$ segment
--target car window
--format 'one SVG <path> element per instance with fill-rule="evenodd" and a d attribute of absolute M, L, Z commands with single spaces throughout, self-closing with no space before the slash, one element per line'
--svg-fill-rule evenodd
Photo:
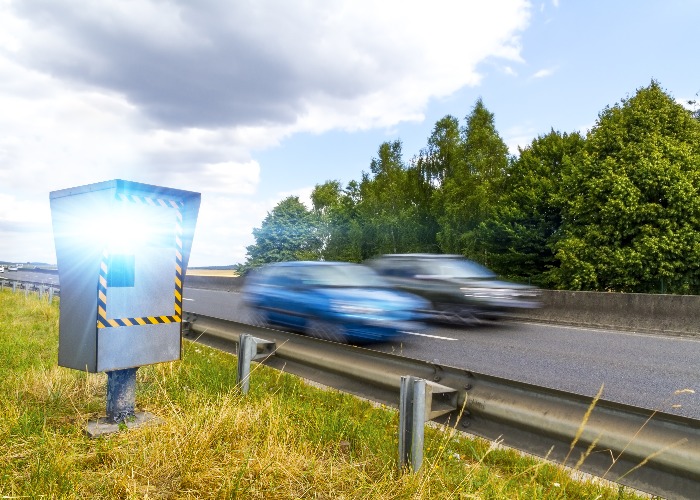
<path fill-rule="evenodd" d="M 459 259 L 436 259 L 432 266 L 426 266 L 424 273 L 442 276 L 474 278 L 494 278 L 496 274 L 485 267 L 472 261 Z"/>
<path fill-rule="evenodd" d="M 257 270 L 251 277 L 253 283 L 269 286 L 291 287 L 299 284 L 299 272 L 294 268 L 290 266 L 270 266 Z"/>
<path fill-rule="evenodd" d="M 355 287 L 369 287 L 386 286 L 386 283 L 372 270 L 363 266 L 357 265 L 326 265 L 309 267 L 305 270 L 303 281 L 305 285 L 326 286 Z"/>
<path fill-rule="evenodd" d="M 276 283 L 280 286 L 287 287 L 291 287 L 303 285 L 304 270 L 298 267 L 292 266 L 282 266 L 278 268 L 279 273 L 277 277 Z"/>

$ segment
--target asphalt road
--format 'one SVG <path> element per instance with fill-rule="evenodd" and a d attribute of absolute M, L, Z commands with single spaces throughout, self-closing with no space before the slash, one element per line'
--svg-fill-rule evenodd
<path fill-rule="evenodd" d="M 603 385 L 603 399 L 689 417 L 700 420 L 700 340 L 677 337 L 518 322 L 503 322 L 495 325 L 461 328 L 430 327 L 420 333 L 408 332 L 401 341 L 373 345 L 369 348 L 413 358 L 434 362 L 481 373 L 593 397 Z M 248 315 L 238 293 L 185 288 L 183 304 L 185 311 L 243 322 Z"/>
<path fill-rule="evenodd" d="M 593 397 L 604 385 L 603 399 L 700 419 L 700 343 L 698 339 L 595 329 L 507 321 L 495 325 L 458 328 L 432 326 L 420 332 L 409 332 L 399 341 L 368 346 L 373 349 L 477 372 Z M 242 304 L 238 292 L 185 288 L 183 307 L 187 311 L 237 321 L 245 321 L 249 313 Z M 29 281 L 58 286 L 58 274 L 22 270 L 0 273 L 0 279 Z"/>

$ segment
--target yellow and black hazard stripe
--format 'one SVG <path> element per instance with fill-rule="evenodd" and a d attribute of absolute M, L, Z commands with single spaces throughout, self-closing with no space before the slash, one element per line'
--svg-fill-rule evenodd
<path fill-rule="evenodd" d="M 98 286 L 97 315 L 97 329 L 102 328 L 130 326 L 137 326 L 181 322 L 182 312 L 182 213 L 183 202 L 171 200 L 156 199 L 122 194 L 117 194 L 117 200 L 175 209 L 176 221 L 174 232 L 175 254 L 174 307 L 174 315 L 136 317 L 132 318 L 107 318 L 107 277 L 109 273 L 109 249 L 104 250 L 101 262 Z"/>
<path fill-rule="evenodd" d="M 181 209 L 182 203 L 180 203 L 176 210 L 175 244 L 175 255 L 176 259 L 175 274 L 174 302 L 175 314 L 179 323 L 182 314 L 182 290 L 183 286 L 182 257 L 182 216 Z"/>

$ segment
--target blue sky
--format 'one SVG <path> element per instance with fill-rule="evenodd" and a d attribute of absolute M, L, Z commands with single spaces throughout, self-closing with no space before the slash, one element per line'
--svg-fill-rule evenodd
<path fill-rule="evenodd" d="M 647 86 L 654 78 L 678 100 L 700 99 L 700 68 L 695 62 L 700 55 L 700 43 L 693 27 L 700 14 L 700 1 L 676 2 L 564 2 L 534 2 L 529 25 L 520 35 L 522 61 L 509 63 L 510 72 L 506 72 L 500 62 L 487 60 L 476 66 L 483 78 L 479 85 L 465 87 L 447 97 L 431 100 L 421 121 L 400 123 L 394 127 L 352 134 L 332 132 L 319 136 L 300 134 L 285 141 L 283 147 L 270 149 L 259 154 L 260 162 L 281 167 L 268 180 L 272 183 L 278 178 L 279 190 L 284 190 L 284 165 L 303 165 L 311 183 L 336 178 L 346 183 L 352 179 L 359 179 L 362 170 L 369 171 L 369 163 L 381 142 L 401 139 L 406 161 L 424 147 L 435 123 L 447 113 L 457 117 L 462 124 L 479 97 L 493 114 L 497 129 L 513 153 L 552 128 L 562 132 L 585 131 L 594 125 L 600 111 L 635 93 L 636 89 Z"/>
<path fill-rule="evenodd" d="M 314 185 L 330 179 L 358 181 L 382 142 L 401 139 L 406 161 L 424 147 L 436 121 L 449 113 L 463 121 L 479 97 L 494 115 L 498 131 L 513 153 L 550 129 L 585 132 L 595 124 L 598 113 L 656 79 L 679 102 L 700 97 L 697 33 L 699 1 L 547 1 L 503 0 L 495 2 L 366 0 L 305 1 L 262 0 L 252 3 L 201 0 L 195 9 L 185 0 L 106 0 L 93 4 L 70 0 L 0 0 L 0 227 L 0 260 L 55 262 L 48 199 L 49 191 L 117 178 L 202 192 L 202 206 L 190 263 L 194 266 L 233 264 L 245 260 L 245 246 L 253 242 L 251 230 L 287 194 L 306 199 Z"/>

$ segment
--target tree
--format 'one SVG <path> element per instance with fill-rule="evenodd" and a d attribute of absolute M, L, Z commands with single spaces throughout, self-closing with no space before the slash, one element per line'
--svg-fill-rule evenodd
<path fill-rule="evenodd" d="M 700 288 L 700 124 L 653 80 L 648 87 L 639 89 L 633 97 L 601 112 L 595 126 L 589 134 L 582 153 L 565 174 L 561 197 L 563 209 L 563 237 L 555 246 L 556 256 L 561 266 L 551 273 L 559 288 L 583 290 L 605 290 L 631 292 L 650 292 L 664 290 L 679 293 L 697 292 Z"/>
<path fill-rule="evenodd" d="M 311 197 L 314 212 L 318 218 L 318 233 L 321 243 L 321 249 L 322 255 L 329 245 L 334 228 L 334 216 L 341 205 L 341 199 L 342 191 L 339 180 L 331 180 L 319 185 L 318 183 L 312 192 Z"/>
<path fill-rule="evenodd" d="M 562 222 L 562 211 L 560 191 L 563 171 L 583 148 L 585 139 L 578 133 L 562 134 L 553 130 L 548 134 L 534 139 L 529 147 L 520 150 L 520 155 L 512 164 L 504 181 L 503 197 L 490 218 L 480 224 L 476 231 L 478 239 L 489 254 L 491 267 L 500 274 L 512 277 L 526 278 L 539 285 L 547 285 L 546 273 L 556 265 L 553 248 L 559 236 Z"/>
<path fill-rule="evenodd" d="M 462 143 L 460 135 L 459 124 L 457 118 L 447 115 L 437 122 L 428 140 L 428 146 L 420 152 L 416 167 L 427 184 L 436 187 L 441 186 L 446 178 L 450 177 L 459 169 L 459 164 L 462 159 Z"/>
<path fill-rule="evenodd" d="M 447 172 L 441 188 L 436 194 L 436 205 L 442 210 L 438 217 L 440 228 L 437 239 L 443 251 L 453 253 L 460 253 L 485 263 L 474 231 L 480 223 L 490 218 L 501 196 L 503 183 L 510 159 L 507 147 L 495 128 L 494 115 L 486 109 L 481 99 L 478 99 L 471 113 L 466 118 L 466 125 L 462 131 L 461 152 L 460 161 L 450 162 L 455 167 L 453 171 Z"/>
<path fill-rule="evenodd" d="M 377 157 L 373 159 L 370 165 L 370 173 L 364 172 L 360 186 L 360 200 L 357 206 L 358 220 L 361 226 L 363 236 L 362 256 L 366 258 L 383 253 L 402 253 L 435 250 L 435 222 L 430 214 L 429 202 L 430 196 L 428 184 L 415 166 L 405 166 L 402 157 L 402 144 L 400 140 L 385 142 L 379 148 Z"/>
<path fill-rule="evenodd" d="M 366 229 L 370 234 L 367 242 L 373 242 L 375 249 L 371 253 L 396 253 L 401 243 L 403 228 L 401 224 L 404 193 L 405 175 L 402 156 L 402 144 L 400 140 L 382 143 L 378 150 L 378 157 L 371 160 L 370 169 L 372 176 L 364 172 L 360 188 L 362 198 L 360 204 L 364 218 L 363 222 Z"/>
<path fill-rule="evenodd" d="M 312 212 L 307 209 L 297 196 L 290 196 L 281 201 L 267 215 L 263 221 L 260 228 L 253 228 L 253 235 L 256 243 L 247 247 L 247 260 L 238 270 L 245 273 L 252 268 L 268 263 L 298 260 L 315 260 L 320 257 L 321 243 L 318 232 L 318 224 L 317 219 Z"/>
<path fill-rule="evenodd" d="M 359 184 L 355 181 L 351 181 L 346 188 L 342 189 L 339 181 L 333 180 L 315 186 L 311 196 L 314 211 L 319 220 L 319 238 L 322 243 L 321 252 L 323 260 L 358 262 L 362 260 L 362 233 L 357 213 L 357 205 L 359 201 Z"/>
<path fill-rule="evenodd" d="M 409 168 L 418 214 L 424 232 L 421 236 L 422 246 L 421 251 L 430 252 L 439 252 L 438 235 L 440 228 L 439 220 L 443 220 L 445 212 L 443 190 L 445 180 L 454 176 L 463 161 L 463 147 L 458 119 L 451 115 L 446 115 L 436 123 L 429 138 L 427 147 L 422 149 Z"/>

